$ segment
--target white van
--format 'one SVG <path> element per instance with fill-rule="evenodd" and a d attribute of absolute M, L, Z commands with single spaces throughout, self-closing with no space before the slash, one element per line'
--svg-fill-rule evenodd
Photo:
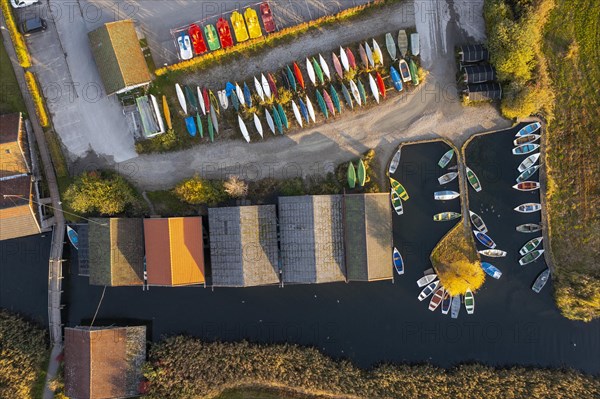
<path fill-rule="evenodd" d="M 16 8 L 22 8 L 36 3 L 40 1 L 38 0 L 10 0 L 13 7 Z"/>

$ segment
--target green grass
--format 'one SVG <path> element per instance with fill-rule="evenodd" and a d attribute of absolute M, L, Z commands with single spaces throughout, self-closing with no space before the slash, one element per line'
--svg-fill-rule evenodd
<path fill-rule="evenodd" d="M 37 378 L 32 388 L 32 398 L 38 399 L 42 399 L 45 386 L 46 382 L 47 370 L 50 358 L 51 351 L 48 350 L 44 358 L 40 363 L 40 367 Z"/>
<path fill-rule="evenodd" d="M 272 390 L 261 390 L 253 388 L 249 388 L 247 389 L 241 389 L 229 390 L 225 391 L 214 399 L 311 399 L 317 397 L 311 396 L 304 396 L 292 394 L 285 392 L 280 392 Z"/>
<path fill-rule="evenodd" d="M 0 98 L 0 114 L 19 112 L 26 113 L 26 107 L 21 94 L 12 65 L 3 43 L 0 43 L 0 85 L 1 89 Z"/>
<path fill-rule="evenodd" d="M 156 213 L 163 216 L 186 216 L 199 214 L 198 213 L 197 207 L 185 203 L 179 200 L 175 194 L 172 191 L 163 190 L 159 191 L 146 192 L 148 198 L 153 205 Z"/>

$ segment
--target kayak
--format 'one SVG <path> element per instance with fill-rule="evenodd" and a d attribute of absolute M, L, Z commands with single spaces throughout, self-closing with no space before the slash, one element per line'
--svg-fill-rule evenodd
<path fill-rule="evenodd" d="M 198 96 L 200 109 L 202 110 L 203 115 L 206 115 L 206 108 L 203 99 L 203 95 L 201 90 L 199 86 L 197 86 L 197 94 Z"/>
<path fill-rule="evenodd" d="M 214 109 L 218 115 L 220 115 L 220 111 L 219 104 L 217 99 L 212 91 L 213 90 L 209 90 L 209 96 L 211 104 L 211 110 Z"/>
<path fill-rule="evenodd" d="M 375 65 L 373 54 L 373 53 L 368 43 L 366 41 L 365 44 L 365 50 L 368 61 L 372 69 Z"/>
<path fill-rule="evenodd" d="M 279 97 L 277 87 L 274 79 L 271 73 L 268 73 L 268 82 L 272 95 L 276 98 L 278 98 Z"/>
<path fill-rule="evenodd" d="M 379 89 L 375 80 L 371 74 L 369 74 L 369 78 L 370 88 L 373 95 L 377 103 L 379 103 L 380 102 Z"/>
<path fill-rule="evenodd" d="M 352 109 L 353 109 L 353 102 L 350 93 L 348 89 L 344 83 L 342 83 L 342 92 L 346 102 L 348 106 Z"/>
<path fill-rule="evenodd" d="M 277 104 L 277 108 L 279 115 L 281 119 L 282 125 L 284 127 L 287 129 L 289 129 L 289 122 L 287 116 L 287 115 L 281 104 Z"/>
<path fill-rule="evenodd" d="M 328 79 L 331 80 L 331 76 L 329 67 L 326 61 L 321 54 L 319 54 L 320 64 L 323 72 Z"/>
<path fill-rule="evenodd" d="M 401 92 L 403 88 L 402 81 L 402 80 L 398 71 L 392 66 L 390 68 L 390 75 L 394 84 L 395 89 L 399 92 Z"/>
<path fill-rule="evenodd" d="M 317 85 L 316 80 L 316 73 L 313 65 L 311 61 L 307 57 L 306 62 L 306 67 L 308 76 L 313 86 L 316 86 Z"/>
<path fill-rule="evenodd" d="M 187 114 L 187 105 L 184 93 L 183 92 L 180 85 L 178 83 L 175 85 L 177 97 L 184 114 Z"/>
<path fill-rule="evenodd" d="M 358 169 L 358 177 L 357 175 L 359 186 L 364 187 L 366 180 L 366 168 L 362 159 L 359 160 Z"/>
<path fill-rule="evenodd" d="M 330 86 L 330 91 L 332 100 L 335 108 L 338 113 L 342 113 L 340 99 L 338 93 L 332 83 Z"/>
<path fill-rule="evenodd" d="M 170 131 L 172 128 L 172 124 L 171 115 L 167 102 L 166 96 L 164 94 L 162 98 L 163 112 L 165 116 L 165 120 L 168 128 Z"/>
<path fill-rule="evenodd" d="M 302 89 L 305 89 L 305 84 L 303 76 L 301 71 L 297 63 L 295 61 L 293 65 L 294 67 L 294 74 L 298 83 Z"/>
<path fill-rule="evenodd" d="M 188 132 L 188 133 L 191 137 L 195 137 L 197 133 L 196 125 L 195 124 L 194 117 L 192 116 L 185 118 L 186 128 Z"/>
<path fill-rule="evenodd" d="M 340 58 L 339 58 L 343 67 L 346 72 L 348 72 L 350 68 L 349 60 L 348 59 L 347 54 L 344 49 L 340 46 Z"/>
<path fill-rule="evenodd" d="M 204 106 L 208 115 L 209 111 L 210 112 L 211 107 L 209 95 L 209 91 L 205 88 L 203 90 L 203 94 L 202 99 L 203 97 Z"/>
<path fill-rule="evenodd" d="M 271 88 L 267 79 L 264 74 L 261 74 L 261 79 L 262 89 L 264 94 L 266 98 L 270 99 L 272 96 Z"/>
<path fill-rule="evenodd" d="M 239 100 L 235 91 L 232 91 L 230 97 L 232 105 L 237 113 L 238 110 L 239 112 L 239 107 L 240 105 Z"/>
<path fill-rule="evenodd" d="M 298 100 L 301 114 L 306 121 L 307 124 L 308 122 L 309 124 L 310 120 L 307 107 L 306 106 L 306 105 L 300 97 Z"/>
<path fill-rule="evenodd" d="M 211 142 L 214 142 L 214 127 L 211 118 L 209 117 L 211 116 L 207 117 L 208 126 L 208 130 L 209 138 Z"/>
<path fill-rule="evenodd" d="M 255 76 L 254 79 L 255 89 L 257 93 L 261 100 L 262 101 L 266 100 L 265 99 L 265 93 L 264 93 L 262 84 L 258 80 Z"/>
<path fill-rule="evenodd" d="M 369 61 L 364 47 L 361 43 L 359 46 L 359 54 L 362 62 L 365 67 L 368 68 L 369 66 Z"/>
<path fill-rule="evenodd" d="M 279 114 L 275 107 L 274 107 L 272 111 L 273 116 L 276 127 L 280 134 L 283 135 L 283 125 Z"/>
<path fill-rule="evenodd" d="M 265 137 L 263 135 L 263 128 L 261 123 L 260 120 L 256 114 L 255 112 L 253 115 L 255 127 L 257 131 L 261 137 L 261 138 Z"/>
<path fill-rule="evenodd" d="M 200 114 L 197 114 L 196 117 L 196 121 L 198 129 L 199 135 L 202 139 L 204 137 L 203 126 Z"/>
<path fill-rule="evenodd" d="M 316 91 L 316 95 L 319 107 L 320 107 L 321 111 L 324 115 L 327 120 L 329 116 L 327 108 L 323 97 L 319 91 Z"/>
<path fill-rule="evenodd" d="M 324 84 L 324 76 L 323 71 L 321 67 L 315 58 L 313 56 L 312 61 L 313 68 L 320 83 L 320 84 Z"/>
<path fill-rule="evenodd" d="M 375 39 L 372 40 L 373 46 L 373 56 L 374 62 L 375 64 L 379 64 L 383 66 L 383 54 L 380 47 Z"/>
<path fill-rule="evenodd" d="M 291 101 L 294 115 L 296 119 L 296 120 L 300 126 L 301 127 L 303 127 L 303 123 L 299 108 L 298 107 L 294 100 Z"/>
<path fill-rule="evenodd" d="M 343 79 L 343 73 L 342 66 L 338 57 L 335 53 L 332 53 L 332 56 L 334 68 L 340 79 Z"/>
<path fill-rule="evenodd" d="M 290 90 L 297 91 L 297 84 L 296 79 L 289 65 L 287 65 L 286 68 L 287 78 L 289 83 L 290 89 Z"/>
<path fill-rule="evenodd" d="M 265 109 L 265 117 L 266 115 L 267 125 L 274 135 L 275 133 L 275 126 L 273 118 L 271 115 L 270 111 L 267 109 Z"/>
<path fill-rule="evenodd" d="M 249 143 L 250 143 L 250 139 L 249 135 L 248 130 L 241 116 L 238 113 L 238 121 L 240 129 L 241 132 L 245 140 Z"/>
<path fill-rule="evenodd" d="M 191 114 L 196 113 L 198 109 L 198 103 L 196 98 L 189 87 L 190 86 L 184 85 L 184 90 L 186 99 L 189 106 L 189 110 Z"/>
<path fill-rule="evenodd" d="M 366 92 L 365 88 L 360 79 L 357 79 L 358 91 L 359 89 L 360 96 L 363 104 L 366 104 L 367 102 Z"/>
<path fill-rule="evenodd" d="M 382 97 L 385 99 L 386 95 L 386 90 L 384 82 L 379 72 L 376 72 L 377 84 L 379 91 Z"/>
<path fill-rule="evenodd" d="M 346 48 L 346 53 L 348 60 L 350 68 L 355 69 L 357 68 L 356 59 L 351 49 L 350 48 Z"/>
<path fill-rule="evenodd" d="M 240 103 L 242 106 L 246 106 L 246 103 L 243 90 L 241 88 L 237 82 L 235 86 L 236 88 L 236 94 Z"/>
<path fill-rule="evenodd" d="M 350 162 L 348 166 L 347 173 L 347 180 L 348 184 L 351 189 L 354 189 L 356 185 L 356 171 L 354 166 L 352 162 Z"/>
<path fill-rule="evenodd" d="M 313 123 L 317 122 L 316 121 L 316 117 L 315 113 L 314 108 L 310 99 L 307 94 L 306 99 L 306 106 L 311 119 L 312 119 Z"/>
<path fill-rule="evenodd" d="M 210 118 L 212 121 L 215 132 L 216 133 L 218 134 L 219 132 L 219 126 L 215 110 L 214 106 L 213 108 L 212 106 L 210 114 Z"/>
<path fill-rule="evenodd" d="M 244 82 L 244 86 L 243 91 L 245 102 L 248 107 L 252 107 L 252 99 L 250 90 L 246 82 Z"/>
<path fill-rule="evenodd" d="M 350 89 L 355 100 L 358 104 L 360 106 L 362 106 L 362 101 L 358 88 L 353 80 L 351 80 L 350 83 Z"/>
<path fill-rule="evenodd" d="M 326 104 L 329 111 L 334 117 L 335 115 L 335 110 L 334 105 L 332 99 L 325 89 L 324 91 L 323 89 L 323 97 L 325 101 L 325 105 Z"/>

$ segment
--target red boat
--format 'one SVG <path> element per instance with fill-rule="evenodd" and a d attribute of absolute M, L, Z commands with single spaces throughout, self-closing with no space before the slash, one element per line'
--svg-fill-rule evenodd
<path fill-rule="evenodd" d="M 294 63 L 294 74 L 298 82 L 303 89 L 305 89 L 305 84 L 303 76 L 301 71 L 299 67 L 295 61 Z"/>
<path fill-rule="evenodd" d="M 207 51 L 207 47 L 202 34 L 202 31 L 199 26 L 195 24 L 191 24 L 188 30 L 192 43 L 194 51 L 197 55 L 203 54 Z"/>
<path fill-rule="evenodd" d="M 207 114 L 210 112 L 211 106 L 208 90 L 205 87 L 203 90 L 203 99 L 198 99 L 202 101 L 204 101 L 205 107 Z"/>
<path fill-rule="evenodd" d="M 270 72 L 269 74 L 268 72 L 268 82 L 270 89 L 272 93 L 275 97 L 276 99 L 279 98 L 278 95 L 278 90 L 274 79 Z"/>
<path fill-rule="evenodd" d="M 231 29 L 228 22 L 224 18 L 220 18 L 217 22 L 217 29 L 219 36 L 222 48 L 232 47 L 234 43 L 231 34 Z"/>
<path fill-rule="evenodd" d="M 346 52 L 349 62 L 349 64 L 352 69 L 356 69 L 357 65 L 356 64 L 356 60 L 354 55 L 350 48 L 348 48 L 347 47 Z"/>
<path fill-rule="evenodd" d="M 384 99 L 386 96 L 386 90 L 385 85 L 381 76 L 379 72 L 377 72 L 377 85 L 381 95 Z"/>
<path fill-rule="evenodd" d="M 265 31 L 269 33 L 275 32 L 276 28 L 271 10 L 268 3 L 267 2 L 263 2 L 260 6 L 260 10 L 263 23 Z"/>

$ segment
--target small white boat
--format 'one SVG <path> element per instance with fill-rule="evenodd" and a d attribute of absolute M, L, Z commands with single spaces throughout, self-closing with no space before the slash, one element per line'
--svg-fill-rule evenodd
<path fill-rule="evenodd" d="M 457 319 L 460 312 L 461 306 L 461 302 L 460 295 L 456 295 L 458 296 L 453 296 L 451 302 L 451 318 L 453 319 Z"/>
<path fill-rule="evenodd" d="M 548 281 L 550 276 L 550 271 L 549 269 L 545 269 L 536 279 L 532 287 L 532 289 L 535 293 L 539 293 L 544 287 Z"/>
<path fill-rule="evenodd" d="M 313 66 L 311 61 L 307 58 L 306 59 L 306 63 L 307 73 L 310 80 L 314 87 L 315 85 L 316 87 L 316 74 Z"/>
<path fill-rule="evenodd" d="M 254 121 L 255 127 L 261 138 L 264 138 L 263 133 L 263 128 L 261 123 L 260 120 L 256 114 L 255 112 L 254 115 Z"/>
<path fill-rule="evenodd" d="M 181 87 L 178 83 L 176 83 L 175 88 L 176 88 L 176 92 L 179 103 L 185 115 L 186 113 L 187 115 L 187 105 L 186 101 L 185 96 Z"/>
<path fill-rule="evenodd" d="M 477 214 L 471 211 L 469 211 L 470 215 L 470 219 L 475 228 L 479 231 L 483 233 L 487 233 L 488 230 L 482 218 Z"/>
<path fill-rule="evenodd" d="M 537 122 L 535 122 L 527 125 L 521 129 L 517 133 L 514 137 L 524 136 L 532 134 L 539 130 L 541 127 L 541 123 Z"/>
<path fill-rule="evenodd" d="M 517 168 L 519 172 L 522 172 L 534 165 L 539 159 L 540 157 L 540 153 L 536 153 L 527 157 L 519 166 L 518 168 Z"/>
<path fill-rule="evenodd" d="M 426 286 L 421 292 L 418 297 L 419 301 L 422 301 L 428 297 L 435 291 L 438 286 L 440 282 L 438 281 L 434 281 Z"/>
<path fill-rule="evenodd" d="M 531 135 L 520 136 L 516 138 L 513 142 L 514 146 L 518 146 L 524 144 L 533 143 L 539 140 L 541 136 L 536 134 L 529 134 Z"/>
<path fill-rule="evenodd" d="M 535 250 L 526 254 L 519 261 L 520 266 L 524 266 L 533 262 L 540 258 L 545 251 L 543 249 L 541 250 Z"/>
<path fill-rule="evenodd" d="M 244 106 L 246 105 L 245 98 L 243 91 L 239 85 L 239 84 L 236 83 L 235 87 L 236 91 L 236 95 L 237 95 L 239 102 L 242 106 Z"/>
<path fill-rule="evenodd" d="M 429 274 L 422 277 L 417 281 L 418 288 L 419 287 L 423 287 L 437 279 L 437 275 L 435 274 Z"/>
<path fill-rule="evenodd" d="M 326 61 L 320 53 L 319 56 L 319 62 L 321 66 L 321 68 L 326 77 L 330 80 L 331 80 L 331 75 L 329 67 Z"/>
<path fill-rule="evenodd" d="M 512 150 L 513 155 L 524 155 L 528 154 L 537 150 L 540 146 L 539 144 L 524 144 L 517 147 Z"/>
<path fill-rule="evenodd" d="M 457 178 L 458 174 L 457 172 L 450 172 L 438 178 L 438 181 L 440 185 L 443 185 L 448 183 L 451 182 Z"/>
<path fill-rule="evenodd" d="M 265 109 L 265 114 L 267 122 L 267 125 L 274 135 L 276 134 L 274 121 L 269 110 L 267 109 Z"/>
<path fill-rule="evenodd" d="M 254 79 L 255 89 L 258 95 L 261 99 L 261 101 L 264 101 L 265 99 L 265 95 L 262 86 L 261 81 L 260 83 L 256 77 L 254 77 Z"/>
<path fill-rule="evenodd" d="M 537 203 L 525 203 L 514 208 L 515 211 L 522 213 L 533 213 L 541 210 L 541 204 Z"/>
<path fill-rule="evenodd" d="M 246 126 L 245 123 L 242 118 L 241 115 L 238 114 L 238 121 L 240 129 L 241 132 L 245 140 L 249 143 L 250 143 L 250 137 Z"/>
<path fill-rule="evenodd" d="M 369 78 L 370 88 L 373 95 L 377 103 L 380 103 L 379 90 L 375 80 L 371 74 L 369 74 Z"/>
<path fill-rule="evenodd" d="M 402 79 L 404 83 L 412 81 L 412 76 L 408 64 L 404 59 L 400 59 L 399 64 L 399 69 Z"/>
<path fill-rule="evenodd" d="M 489 257 L 506 257 L 507 253 L 507 252 L 502 250 L 496 249 L 487 249 L 485 250 L 478 250 L 479 254 Z"/>
<path fill-rule="evenodd" d="M 467 312 L 467 314 L 471 315 L 474 313 L 475 305 L 474 295 L 472 291 L 469 289 L 467 289 L 465 294 L 464 296 L 464 300 L 465 308 Z"/>
<path fill-rule="evenodd" d="M 524 182 L 535 174 L 541 167 L 540 165 L 536 165 L 529 168 L 524 171 L 517 177 L 516 182 L 520 183 Z"/>
<path fill-rule="evenodd" d="M 217 92 L 221 107 L 225 110 L 228 109 L 229 104 L 227 96 L 225 90 L 221 90 Z M 202 100 L 199 102 L 203 102 Z"/>
<path fill-rule="evenodd" d="M 266 98 L 271 98 L 273 94 L 271 91 L 271 89 L 268 80 L 263 73 L 262 75 L 261 73 L 261 78 L 262 88 Z"/>
<path fill-rule="evenodd" d="M 447 190 L 443 191 L 437 192 L 434 193 L 434 199 L 436 200 L 443 201 L 452 200 L 457 198 L 461 195 L 458 192 Z"/>
<path fill-rule="evenodd" d="M 371 48 L 367 42 L 365 42 L 365 50 L 369 63 L 372 69 L 375 65 L 374 59 L 373 57 L 373 53 L 371 49 Z"/>
<path fill-rule="evenodd" d="M 350 82 L 351 93 L 358 104 L 360 106 L 362 106 L 362 101 L 359 90 L 356 84 L 352 79 Z"/>
<path fill-rule="evenodd" d="M 206 112 L 205 101 L 204 103 L 202 92 L 199 86 L 197 86 L 197 93 L 199 101 L 199 104 L 203 114 L 204 115 L 206 116 Z"/>
<path fill-rule="evenodd" d="M 419 34 L 417 33 L 413 33 L 410 35 L 411 49 L 411 53 L 417 57 L 420 53 L 420 45 Z"/>
<path fill-rule="evenodd" d="M 340 46 L 340 60 L 343 67 L 346 72 L 348 72 L 350 68 L 349 61 L 346 51 Z"/>
<path fill-rule="evenodd" d="M 296 119 L 296 120 L 300 126 L 301 127 L 303 127 L 303 123 L 301 113 L 300 115 L 300 111 L 294 100 L 292 100 L 292 107 L 294 115 Z"/>
<path fill-rule="evenodd" d="M 399 148 L 393 157 L 390 163 L 389 170 L 389 174 L 394 174 L 397 169 L 397 168 L 399 165 L 401 157 L 401 149 Z"/>
<path fill-rule="evenodd" d="M 531 181 L 524 181 L 514 185 L 513 188 L 519 191 L 523 191 L 525 192 L 530 191 L 534 191 L 540 189 L 541 185 L 539 182 Z"/>
<path fill-rule="evenodd" d="M 306 99 L 306 104 L 308 112 L 310 117 L 314 124 L 316 121 L 316 117 L 315 113 L 314 108 L 310 99 L 307 94 Z"/>
<path fill-rule="evenodd" d="M 375 39 L 372 39 L 373 47 L 373 51 L 374 61 L 376 57 L 379 62 L 379 64 L 383 66 L 383 54 L 380 47 Z"/>
<path fill-rule="evenodd" d="M 388 53 L 393 62 L 397 60 L 397 55 L 396 44 L 393 37 L 391 33 L 387 33 L 385 37 L 386 41 L 386 45 Z"/>

